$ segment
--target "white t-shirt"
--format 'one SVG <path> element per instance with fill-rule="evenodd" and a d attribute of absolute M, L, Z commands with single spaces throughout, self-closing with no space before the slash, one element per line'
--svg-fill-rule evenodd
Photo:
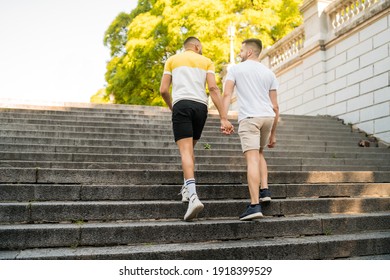
<path fill-rule="evenodd" d="M 208 106 L 208 97 L 205 88 L 207 73 L 215 74 L 214 64 L 210 59 L 205 57 L 190 50 L 172 56 L 165 62 L 164 73 L 172 76 L 172 93 L 173 105 L 181 100 L 190 100 L 202 103 Z"/>
<path fill-rule="evenodd" d="M 229 69 L 226 79 L 234 82 L 236 87 L 237 100 L 239 109 L 238 121 L 250 117 L 275 117 L 275 113 L 273 107 L 269 94 L 269 90 L 277 90 L 279 84 L 274 73 L 269 69 L 259 62 L 252 60 L 247 60 L 234 66 Z"/>

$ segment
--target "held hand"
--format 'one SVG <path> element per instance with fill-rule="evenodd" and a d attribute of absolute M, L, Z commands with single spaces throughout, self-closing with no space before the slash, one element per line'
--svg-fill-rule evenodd
<path fill-rule="evenodd" d="M 234 126 L 229 122 L 231 121 L 225 120 L 221 120 L 221 132 L 226 135 L 230 135 L 230 134 L 234 133 Z"/>

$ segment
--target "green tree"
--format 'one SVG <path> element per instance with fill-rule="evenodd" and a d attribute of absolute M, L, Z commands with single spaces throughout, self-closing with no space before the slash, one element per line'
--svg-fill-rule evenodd
<path fill-rule="evenodd" d="M 136 8 L 130 14 L 122 13 L 117 16 L 106 31 L 104 42 L 111 51 L 111 59 L 107 64 L 106 80 L 108 85 L 106 89 L 106 95 L 114 95 L 116 103 L 147 105 L 165 105 L 159 93 L 159 87 L 165 61 L 170 56 L 176 53 L 181 49 L 184 39 L 189 36 L 197 36 L 202 42 L 204 55 L 214 60 L 217 74 L 221 71 L 223 66 L 229 61 L 229 40 L 227 36 L 227 27 L 232 23 L 236 28 L 235 51 L 238 52 L 242 41 L 250 37 L 256 37 L 261 39 L 265 47 L 270 46 L 301 24 L 302 19 L 298 8 L 303 0 L 199 0 L 195 1 L 175 0 L 139 0 Z"/>

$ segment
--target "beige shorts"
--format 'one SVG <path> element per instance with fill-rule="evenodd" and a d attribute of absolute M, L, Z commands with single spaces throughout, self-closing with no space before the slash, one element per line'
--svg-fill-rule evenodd
<path fill-rule="evenodd" d="M 240 137 L 242 149 L 244 153 L 249 150 L 260 150 L 260 148 L 264 148 L 268 143 L 270 135 L 271 130 L 273 125 L 274 119 L 273 117 L 255 117 L 251 118 L 247 118 L 240 121 L 239 126 L 238 133 Z"/>

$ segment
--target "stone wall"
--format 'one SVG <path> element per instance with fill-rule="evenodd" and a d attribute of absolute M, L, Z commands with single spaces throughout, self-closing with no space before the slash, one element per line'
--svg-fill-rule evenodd
<path fill-rule="evenodd" d="M 304 18 L 304 24 L 293 32 L 262 53 L 261 58 L 263 63 L 270 67 L 276 74 L 280 83 L 278 94 L 281 113 L 300 115 L 331 115 L 339 118 L 368 134 L 373 135 L 386 144 L 390 144 L 390 0 L 374 1 L 363 0 L 347 1 L 339 1 L 310 0 L 304 2 L 301 8 Z"/>

